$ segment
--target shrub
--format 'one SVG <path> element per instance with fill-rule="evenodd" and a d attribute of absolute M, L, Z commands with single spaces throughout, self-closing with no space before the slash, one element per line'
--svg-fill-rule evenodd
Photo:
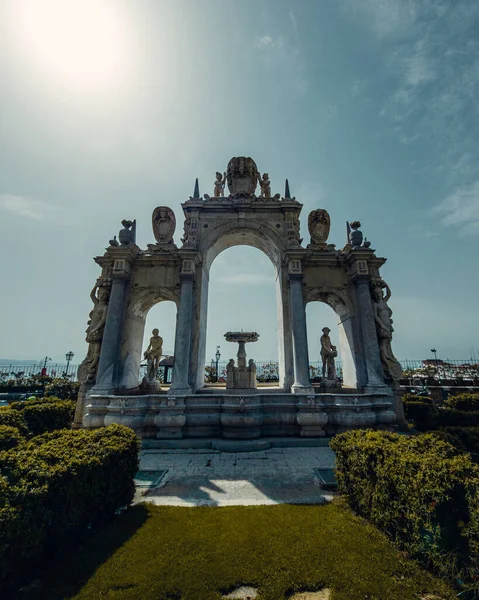
<path fill-rule="evenodd" d="M 432 403 L 424 402 L 407 401 L 404 405 L 404 409 L 407 420 L 412 422 L 415 428 L 421 431 L 425 431 L 435 429 L 438 423 L 438 412 L 436 408 Z"/>
<path fill-rule="evenodd" d="M 454 409 L 461 411 L 479 411 L 479 394 L 475 394 L 471 393 L 469 394 L 465 393 L 454 396 L 450 396 L 446 399 L 445 404 L 447 408 Z"/>
<path fill-rule="evenodd" d="M 20 412 L 25 424 L 29 431 L 30 435 L 38 435 L 59 429 L 70 428 L 73 417 L 74 409 L 74 403 L 70 400 L 65 400 L 55 397 L 46 397 L 29 399 L 23 402 L 12 402 L 9 406 L 10 410 Z"/>
<path fill-rule="evenodd" d="M 0 480 L 0 586 L 17 584 L 23 579 L 31 577 L 44 558 L 51 552 L 59 551 L 92 526 L 97 525 L 114 514 L 115 510 L 130 503 L 134 493 L 134 476 L 138 468 L 138 439 L 131 429 L 116 425 L 94 431 L 76 430 L 62 430 L 38 436 L 16 448 L 0 454 L 2 473 Z"/>
<path fill-rule="evenodd" d="M 0 451 L 7 450 L 15 447 L 23 441 L 24 437 L 21 435 L 20 430 L 16 427 L 5 425 L 0 425 Z"/>
<path fill-rule="evenodd" d="M 441 427 L 447 427 L 451 426 L 462 427 L 468 427 L 479 426 L 479 411 L 462 411 L 449 408 L 441 408 L 438 412 L 439 417 L 438 422 Z"/>
<path fill-rule="evenodd" d="M 28 428 L 22 414 L 15 410 L 13 410 L 9 407 L 0 407 L 0 426 L 4 425 L 16 428 L 19 430 L 20 434 L 25 436 L 28 435 Z"/>
<path fill-rule="evenodd" d="M 433 404 L 431 397 L 427 396 L 416 395 L 411 393 L 407 393 L 402 396 L 403 403 L 405 404 L 413 402 L 420 402 L 429 404 Z"/>
<path fill-rule="evenodd" d="M 476 454 L 479 454 L 479 427 L 447 427 L 433 433 L 437 437 L 455 446 L 460 452 L 468 452 Z"/>
<path fill-rule="evenodd" d="M 352 508 L 382 529 L 401 547 L 415 556 L 433 564 L 437 569 L 450 575 L 457 570 L 464 577 L 473 573 L 479 557 L 479 469 L 466 454 L 459 454 L 454 447 L 431 434 L 407 437 L 383 432 L 358 430 L 337 435 L 329 444 L 336 453 L 336 473 L 340 491 L 347 495 Z"/>
<path fill-rule="evenodd" d="M 63 377 L 61 378 L 55 378 L 45 386 L 45 394 L 58 397 L 62 399 L 70 399 L 76 402 L 80 385 L 78 382 L 73 382 L 68 378 Z"/>

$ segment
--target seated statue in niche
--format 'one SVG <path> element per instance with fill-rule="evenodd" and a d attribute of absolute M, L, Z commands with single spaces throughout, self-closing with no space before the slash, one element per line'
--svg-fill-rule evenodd
<path fill-rule="evenodd" d="M 391 292 L 389 287 L 383 280 L 379 279 L 371 282 L 373 308 L 374 316 L 378 338 L 381 360 L 385 377 L 397 382 L 402 376 L 402 368 L 394 355 L 391 347 L 393 328 L 392 312 L 387 303 L 391 296 Z M 387 290 L 383 296 L 383 288 Z"/>
<path fill-rule="evenodd" d="M 90 296 L 95 306 L 89 314 L 88 326 L 86 332 L 86 340 L 89 345 L 87 355 L 79 367 L 78 372 L 78 380 L 82 383 L 95 383 L 98 364 L 100 356 L 102 340 L 108 309 L 108 303 L 110 291 L 109 287 L 101 286 L 96 284 L 91 292 Z"/>
<path fill-rule="evenodd" d="M 334 359 L 337 357 L 336 346 L 333 345 L 329 336 L 331 330 L 327 327 L 322 328 L 323 334 L 320 339 L 321 348 L 322 370 L 322 377 L 330 380 L 337 380 Z"/>
<path fill-rule="evenodd" d="M 157 375 L 160 359 L 161 361 L 163 340 L 159 335 L 159 331 L 156 327 L 152 332 L 152 336 L 146 351 L 144 353 L 144 357 L 147 361 L 147 370 L 145 378 L 149 383 L 156 383 L 157 379 Z"/>
<path fill-rule="evenodd" d="M 264 173 L 261 179 L 258 173 L 258 182 L 260 186 L 261 192 L 260 197 L 265 198 L 271 198 L 271 184 L 268 173 Z"/>
<path fill-rule="evenodd" d="M 224 193 L 226 178 L 226 173 L 223 173 L 223 177 L 220 172 L 216 172 L 216 179 L 214 185 L 214 196 L 215 198 L 224 197 Z"/>

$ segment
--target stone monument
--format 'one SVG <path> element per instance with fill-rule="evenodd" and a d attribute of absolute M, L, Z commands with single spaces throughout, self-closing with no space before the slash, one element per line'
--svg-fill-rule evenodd
<path fill-rule="evenodd" d="M 391 294 L 379 271 L 387 260 L 377 255 L 361 232 L 359 220 L 348 221 L 346 244 L 340 249 L 328 241 L 331 219 L 326 210 L 318 206 L 307 218 L 310 242 L 304 247 L 300 224 L 302 205 L 291 193 L 287 178 L 283 197 L 275 191 L 267 172 L 262 175 L 252 157 L 234 157 L 216 173 L 213 196 L 200 195 L 198 179 L 194 184 L 194 192 L 182 204 L 183 237 L 178 247 L 173 240 L 178 216 L 167 206 L 156 207 L 152 216 L 154 242 L 141 249 L 136 243 L 136 221 L 124 219 L 117 240 L 114 236 L 104 253 L 94 259 L 102 271 L 91 294 L 93 305 L 86 335 L 88 350 L 78 372 L 80 387 L 74 427 L 96 428 L 112 422 L 132 426 L 142 438 L 225 438 L 248 439 L 256 437 L 329 435 L 355 427 L 393 428 L 404 421 L 397 385 L 402 372 L 392 350 L 392 312 L 388 305 Z M 257 388 L 255 361 L 246 362 L 245 344 L 257 340 L 258 333 L 228 332 L 225 337 L 239 344 L 237 365 L 233 359 L 228 362 L 226 387 L 205 384 L 206 340 L 210 270 L 217 255 L 236 244 L 256 247 L 270 259 L 276 272 L 279 385 Z M 161 353 L 159 337 L 154 335 L 145 356 L 149 370 L 143 383 L 139 377 L 146 316 L 151 307 L 161 301 L 173 301 L 177 308 L 172 381 L 169 389 L 157 387 L 156 371 Z M 317 301 L 327 303 L 337 315 L 343 374 L 342 388 L 338 388 L 334 362 L 338 352 L 325 329 L 322 343 L 323 379 L 318 387 L 310 381 L 306 304 Z M 272 330 L 261 335 L 274 336 Z"/>

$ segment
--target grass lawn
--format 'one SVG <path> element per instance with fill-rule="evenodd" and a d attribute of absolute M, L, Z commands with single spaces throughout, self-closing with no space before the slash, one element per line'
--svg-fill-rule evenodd
<path fill-rule="evenodd" d="M 293 506 L 289 505 L 211 508 L 156 507 L 148 504 L 135 505 L 86 542 L 80 550 L 52 564 L 51 570 L 43 574 L 44 593 L 32 595 L 23 594 L 22 598 L 97 600 L 101 599 L 182 600 L 211 600 L 221 598 L 221 592 L 230 591 L 239 584 L 251 584 L 259 588 L 262 600 L 282 600 L 294 591 L 333 588 L 332 600 L 417 600 L 429 593 L 448 600 L 456 597 L 451 589 L 399 553 L 380 532 L 354 515 L 339 502 L 323 506 Z"/>

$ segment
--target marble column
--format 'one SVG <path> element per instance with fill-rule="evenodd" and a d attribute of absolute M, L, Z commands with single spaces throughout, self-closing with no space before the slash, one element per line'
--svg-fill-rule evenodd
<path fill-rule="evenodd" d="M 181 281 L 181 285 L 180 298 L 177 319 L 174 354 L 174 364 L 170 394 L 187 394 L 191 392 L 189 381 L 189 374 L 192 332 L 193 314 L 193 289 L 194 275 L 191 273 L 183 273 L 180 275 Z"/>
<path fill-rule="evenodd" d="M 95 386 L 91 390 L 90 395 L 105 394 L 111 394 L 118 386 L 120 348 L 125 308 L 126 293 L 128 286 L 128 280 L 123 277 L 113 279 L 104 331 L 103 335 L 100 358 L 98 366 Z"/>
<path fill-rule="evenodd" d="M 358 306 L 358 311 L 360 318 L 365 363 L 367 374 L 367 387 L 380 388 L 386 387 L 384 380 L 383 370 L 381 361 L 375 321 L 371 297 L 369 278 L 360 276 L 355 278 Z"/>
<path fill-rule="evenodd" d="M 303 275 L 290 273 L 289 278 L 290 307 L 293 348 L 294 376 L 294 382 L 291 389 L 293 394 L 309 394 L 313 392 L 309 376 L 309 365 L 306 318 L 302 289 L 302 283 Z"/>

